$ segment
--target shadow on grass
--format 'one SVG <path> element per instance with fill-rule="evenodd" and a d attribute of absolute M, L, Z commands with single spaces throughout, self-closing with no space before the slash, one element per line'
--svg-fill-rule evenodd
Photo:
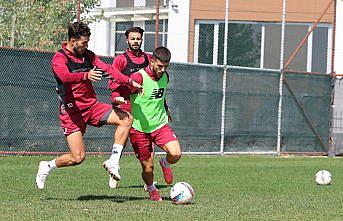
<path fill-rule="evenodd" d="M 118 196 L 104 195 L 84 195 L 86 196 L 81 196 L 77 198 L 60 198 L 50 197 L 45 199 L 48 200 L 54 200 L 73 201 L 84 201 L 103 200 L 109 200 L 109 201 L 122 203 L 126 201 L 131 201 L 146 200 L 149 198 L 147 197 L 142 197 L 128 196 L 124 196 L 116 195 Z"/>
<path fill-rule="evenodd" d="M 87 195 L 85 196 L 81 196 L 77 198 L 77 200 L 82 201 L 100 200 L 109 200 L 113 202 L 120 202 L 131 201 L 146 200 L 147 198 L 148 197 L 143 197 L 127 196 L 123 196 L 117 195 L 117 196 L 97 195 Z"/>
<path fill-rule="evenodd" d="M 120 186 L 120 188 L 142 188 L 143 190 L 143 185 L 132 185 L 128 186 Z M 166 185 L 162 184 L 163 185 L 155 184 L 156 188 L 159 189 L 163 189 L 171 187 L 170 185 Z"/>
<path fill-rule="evenodd" d="M 106 200 L 119 203 L 123 203 L 126 201 L 134 201 L 145 200 L 149 200 L 148 193 L 146 197 L 138 196 L 131 196 L 111 195 L 90 195 L 80 196 L 77 198 L 61 198 L 51 197 L 45 199 L 47 200 L 54 200 L 73 201 L 87 201 L 102 200 Z M 132 185 L 130 186 L 120 186 L 120 189 L 129 188 L 136 188 L 143 189 L 143 185 Z M 159 189 L 169 188 L 171 186 L 167 185 L 157 185 L 155 186 Z M 169 197 L 162 197 L 163 200 L 171 200 L 171 198 Z"/>

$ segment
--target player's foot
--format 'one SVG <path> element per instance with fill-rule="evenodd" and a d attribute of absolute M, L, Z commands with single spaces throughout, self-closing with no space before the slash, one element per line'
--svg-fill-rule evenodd
<path fill-rule="evenodd" d="M 149 196 L 151 200 L 156 201 L 162 201 L 162 198 L 161 198 L 158 190 L 156 189 L 155 189 L 151 192 L 149 192 Z"/>
<path fill-rule="evenodd" d="M 115 178 L 114 180 L 110 174 L 109 176 L 109 187 L 113 189 L 120 187 L 119 186 L 119 181 L 116 181 Z"/>
<path fill-rule="evenodd" d="M 41 161 L 39 164 L 38 173 L 37 171 L 36 180 L 36 185 L 38 189 L 44 189 L 45 183 L 46 180 L 51 170 L 49 166 L 47 161 Z"/>
<path fill-rule="evenodd" d="M 121 177 L 119 173 L 119 169 L 120 169 L 119 165 L 115 165 L 111 164 L 110 160 L 107 160 L 103 163 L 103 167 L 107 170 L 114 180 L 118 181 L 122 178 Z"/>
<path fill-rule="evenodd" d="M 159 160 L 160 165 L 161 165 L 164 177 L 165 182 L 168 184 L 172 184 L 173 180 L 173 176 L 172 169 L 169 167 L 165 167 L 162 161 L 163 161 L 163 158 Z"/>
<path fill-rule="evenodd" d="M 144 184 L 144 188 L 143 186 L 144 191 L 148 192 L 148 188 L 146 184 Z M 156 183 L 157 185 L 157 181 L 153 181 L 154 186 Z"/>

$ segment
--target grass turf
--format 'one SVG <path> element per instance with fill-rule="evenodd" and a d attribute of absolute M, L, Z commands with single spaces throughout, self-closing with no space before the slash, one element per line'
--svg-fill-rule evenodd
<path fill-rule="evenodd" d="M 164 184 L 160 166 L 155 158 L 155 180 L 164 201 L 160 202 L 149 201 L 147 193 L 143 191 L 143 183 L 140 176 L 140 167 L 137 160 L 132 156 L 124 156 L 121 161 L 121 171 L 122 179 L 119 189 L 108 189 L 108 176 L 100 165 L 108 157 L 89 156 L 83 164 L 79 166 L 57 169 L 49 177 L 46 183 L 46 188 L 42 191 L 35 189 L 34 181 L 40 159 L 49 160 L 55 158 L 50 156 L 38 157 L 8 156 L 0 158 L 0 220 L 163 220 L 326 220 L 342 220 L 343 214 L 343 161 L 339 158 L 283 158 L 260 156 L 183 156 L 180 162 L 173 168 L 175 182 L 182 181 L 190 183 L 195 191 L 195 198 L 193 203 L 189 205 L 172 205 L 169 196 L 170 187 Z M 314 174 L 321 169 L 327 169 L 333 174 L 333 185 L 319 186 L 314 183 Z"/>

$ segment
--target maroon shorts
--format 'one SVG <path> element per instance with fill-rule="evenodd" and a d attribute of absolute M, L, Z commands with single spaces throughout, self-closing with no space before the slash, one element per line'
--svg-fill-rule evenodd
<path fill-rule="evenodd" d="M 118 105 L 118 107 L 122 110 L 127 111 L 125 112 L 131 113 L 131 105 L 129 100 L 126 100 L 127 103 Z"/>
<path fill-rule="evenodd" d="M 105 124 L 107 119 L 111 113 L 113 107 L 109 104 L 98 102 L 91 106 L 91 108 L 80 111 L 69 113 L 66 111 L 60 111 L 60 116 L 59 114 L 60 121 L 60 125 L 63 130 L 65 135 L 67 136 L 74 132 L 79 131 L 81 131 L 83 135 L 86 131 L 86 125 L 88 124 L 96 127 L 100 127 Z"/>
<path fill-rule="evenodd" d="M 177 140 L 177 138 L 173 130 L 169 127 L 168 123 L 162 127 L 158 129 L 151 133 L 147 133 L 141 132 L 133 128 L 131 128 L 130 133 L 130 140 L 134 150 L 137 158 L 141 161 L 149 159 L 154 151 L 154 142 L 157 146 L 162 147 L 164 147 L 168 142 L 172 141 Z"/>

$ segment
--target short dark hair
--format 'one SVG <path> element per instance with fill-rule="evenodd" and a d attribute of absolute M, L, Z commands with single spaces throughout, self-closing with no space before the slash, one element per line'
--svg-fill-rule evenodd
<path fill-rule="evenodd" d="M 133 32 L 138 33 L 142 34 L 140 35 L 143 36 L 144 30 L 142 28 L 138 27 L 132 27 L 128 29 L 127 29 L 125 33 L 126 38 L 128 38 L 129 34 L 129 33 Z"/>
<path fill-rule="evenodd" d="M 153 53 L 152 57 L 159 60 L 163 62 L 169 62 L 171 58 L 171 54 L 169 50 L 169 49 L 165 48 L 167 47 L 159 46 L 161 47 L 157 47 L 153 52 Z"/>
<path fill-rule="evenodd" d="M 73 23 L 69 23 L 68 28 L 68 33 L 69 41 L 71 38 L 80 39 L 81 36 L 85 36 L 89 37 L 91 35 L 90 28 L 85 24 L 81 22 L 71 22 Z"/>

